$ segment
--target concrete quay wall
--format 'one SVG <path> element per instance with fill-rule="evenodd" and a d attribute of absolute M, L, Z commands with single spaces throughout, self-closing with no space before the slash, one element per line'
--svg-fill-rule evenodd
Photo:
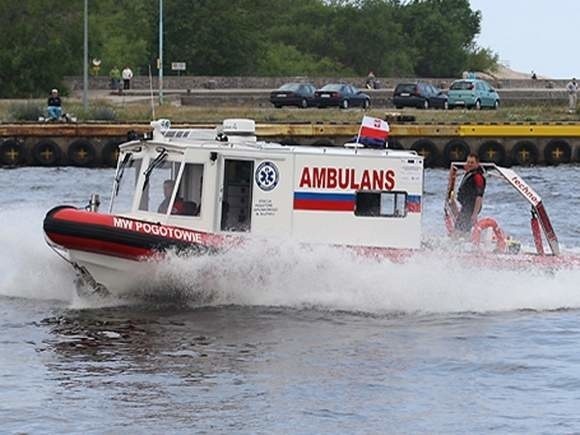
<path fill-rule="evenodd" d="M 483 161 L 490 161 L 502 165 L 560 164 L 580 162 L 580 124 L 423 124 L 400 124 L 391 121 L 391 135 L 389 146 L 395 149 L 411 149 L 424 156 L 426 166 L 447 166 L 450 161 L 464 160 L 470 152 L 477 152 Z M 0 124 L 0 166 L 20 166 L 25 165 L 48 166 L 114 166 L 118 154 L 118 144 L 130 138 L 136 138 L 151 130 L 148 124 Z M 349 124 L 310 123 L 294 124 L 270 124 L 260 123 L 255 127 L 259 139 L 290 145 L 341 146 L 356 135 L 359 125 Z M 214 125 L 182 125 L 175 128 L 208 128 Z"/>
<path fill-rule="evenodd" d="M 328 83 L 350 83 L 355 86 L 364 87 L 366 77 L 312 77 L 302 76 L 268 77 L 224 76 L 178 76 L 170 75 L 163 78 L 164 89 L 178 89 L 183 90 L 192 89 L 265 89 L 270 90 L 275 89 L 285 83 L 292 82 L 309 82 L 318 87 Z M 488 81 L 498 89 L 564 89 L 569 79 L 539 80 L 525 79 L 499 79 Z M 427 78 L 405 77 L 377 77 L 381 89 L 392 90 L 398 83 L 405 82 L 424 81 L 446 89 L 456 78 Z M 149 91 L 151 84 L 154 90 L 158 88 L 158 77 L 153 77 L 151 83 L 148 76 L 136 75 L 131 82 L 132 89 Z M 89 88 L 96 90 L 105 90 L 110 88 L 109 77 L 101 76 L 96 77 L 89 77 Z M 83 78 L 79 76 L 68 76 L 63 79 L 66 86 L 72 91 L 83 90 Z"/>

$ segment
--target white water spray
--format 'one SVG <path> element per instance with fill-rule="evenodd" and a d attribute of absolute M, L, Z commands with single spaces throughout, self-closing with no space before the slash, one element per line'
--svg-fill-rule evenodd
<path fill-rule="evenodd" d="M 43 218 L 46 210 L 27 207 L 0 211 L 0 295 L 36 299 L 55 299 L 67 301 L 71 299 L 74 289 L 74 274 L 70 266 L 52 252 L 45 242 L 42 227 Z"/>
<path fill-rule="evenodd" d="M 560 271 L 550 274 L 536 272 L 465 268 L 444 255 L 433 253 L 420 254 L 402 264 L 356 256 L 351 252 L 324 246 L 305 246 L 289 241 L 255 241 L 218 255 L 195 257 L 170 256 L 139 295 L 140 301 L 145 303 L 153 296 L 157 301 L 170 300 L 177 295 L 190 305 L 215 305 L 230 304 L 252 306 L 278 306 L 295 308 L 314 307 L 319 309 L 357 311 L 372 313 L 405 312 L 480 312 L 525 309 L 545 310 L 580 307 L 580 293 L 577 288 L 580 271 Z M 77 308 L 85 308 L 126 303 L 126 300 L 83 300 L 74 296 L 74 274 L 70 266 L 51 251 L 46 245 L 42 231 L 42 222 L 45 210 L 22 208 L 0 212 L 0 295 L 26 298 L 63 300 Z"/>

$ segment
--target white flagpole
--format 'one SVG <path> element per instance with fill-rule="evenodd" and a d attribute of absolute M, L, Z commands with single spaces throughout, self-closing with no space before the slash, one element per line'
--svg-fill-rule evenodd
<path fill-rule="evenodd" d="M 358 131 L 357 138 L 355 143 L 357 143 L 358 145 L 360 137 L 363 125 L 362 121 Z M 363 123 L 364 121 L 364 116 L 363 118 Z"/>

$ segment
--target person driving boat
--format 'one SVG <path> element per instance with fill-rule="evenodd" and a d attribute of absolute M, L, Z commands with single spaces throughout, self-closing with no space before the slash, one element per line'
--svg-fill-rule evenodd
<path fill-rule="evenodd" d="M 164 198 L 160 204 L 157 211 L 159 213 L 166 213 L 171 197 L 173 190 L 175 184 L 173 180 L 169 179 L 163 182 L 163 186 Z M 184 202 L 180 197 L 176 197 L 171 210 L 171 214 L 183 214 L 184 210 Z"/>

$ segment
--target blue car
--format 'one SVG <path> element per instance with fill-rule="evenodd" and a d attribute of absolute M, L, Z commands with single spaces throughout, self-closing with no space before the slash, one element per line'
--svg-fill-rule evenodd
<path fill-rule="evenodd" d="M 500 98 L 498 94 L 486 81 L 479 79 L 464 79 L 454 81 L 451 85 L 448 92 L 448 104 L 449 108 L 460 107 L 474 108 L 478 110 L 485 107 L 493 109 L 498 109 L 500 104 Z"/>

